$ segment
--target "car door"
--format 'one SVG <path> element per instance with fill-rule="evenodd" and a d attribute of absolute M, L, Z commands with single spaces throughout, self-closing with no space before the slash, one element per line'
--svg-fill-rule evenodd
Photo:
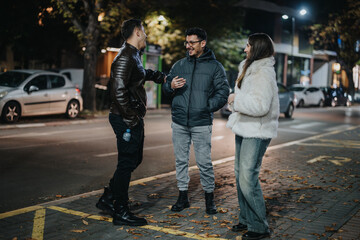
<path fill-rule="evenodd" d="M 50 87 L 49 91 L 50 99 L 50 111 L 53 113 L 65 113 L 69 96 L 69 90 L 71 89 L 65 88 L 66 83 L 64 77 L 57 75 L 48 75 L 48 77 L 50 81 Z"/>
<path fill-rule="evenodd" d="M 50 98 L 48 92 L 48 81 L 46 75 L 39 75 L 30 80 L 24 87 L 23 100 L 23 115 L 40 115 L 49 113 L 49 106 Z M 30 87 L 34 88 L 35 86 L 36 90 L 30 88 Z M 33 90 L 35 91 L 30 91 Z"/>

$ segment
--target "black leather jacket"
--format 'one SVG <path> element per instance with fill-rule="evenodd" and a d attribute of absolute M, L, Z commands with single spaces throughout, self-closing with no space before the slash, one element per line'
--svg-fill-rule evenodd
<path fill-rule="evenodd" d="M 111 103 L 110 108 L 110 112 L 114 114 L 121 115 L 125 123 L 131 128 L 137 125 L 141 119 L 146 115 L 146 92 L 144 86 L 145 80 L 151 80 L 157 83 L 163 83 L 165 75 L 161 72 L 143 68 L 142 62 L 140 56 L 140 51 L 135 47 L 127 43 L 124 43 L 118 54 L 114 59 L 111 67 L 110 84 L 109 82 Z"/>

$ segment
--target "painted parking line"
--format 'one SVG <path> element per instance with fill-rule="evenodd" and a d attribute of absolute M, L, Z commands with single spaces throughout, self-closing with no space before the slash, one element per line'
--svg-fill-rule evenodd
<path fill-rule="evenodd" d="M 203 236 L 178 230 L 151 225 L 144 225 L 146 226 L 142 226 L 138 227 L 141 228 L 165 233 L 188 238 L 201 240 L 205 239 L 216 240 L 227 240 L 223 238 L 222 238 Z M 90 214 L 83 212 L 69 209 L 55 206 L 51 206 L 47 207 L 47 208 L 67 214 L 78 216 L 82 218 L 85 218 L 97 220 L 101 221 L 112 222 L 112 218 L 108 217 L 105 217 L 97 215 Z"/>
<path fill-rule="evenodd" d="M 43 206 L 37 205 L 36 206 L 32 206 L 24 208 L 18 209 L 16 210 L 3 213 L 0 214 L 0 219 L 2 219 L 14 216 L 21 214 L 23 214 L 29 212 L 36 211 L 36 210 L 44 208 Z"/>
<path fill-rule="evenodd" d="M 32 239 L 41 240 L 43 240 L 44 233 L 45 221 L 46 210 L 45 208 L 43 209 L 36 210 L 34 218 L 33 225 Z"/>

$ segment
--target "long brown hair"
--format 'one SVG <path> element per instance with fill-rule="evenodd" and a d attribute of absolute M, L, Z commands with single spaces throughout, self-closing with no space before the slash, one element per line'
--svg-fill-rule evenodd
<path fill-rule="evenodd" d="M 256 60 L 257 60 L 269 57 L 274 55 L 274 48 L 273 43 L 271 39 L 267 34 L 263 33 L 257 33 L 250 35 L 248 39 L 248 42 L 251 47 L 246 60 L 241 74 L 236 81 L 238 88 L 242 87 L 241 86 L 241 83 L 249 66 Z"/>

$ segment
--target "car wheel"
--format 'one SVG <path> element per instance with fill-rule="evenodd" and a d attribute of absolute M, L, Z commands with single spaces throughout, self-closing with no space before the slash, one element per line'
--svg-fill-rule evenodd
<path fill-rule="evenodd" d="M 9 102 L 5 104 L 5 105 L 2 112 L 2 120 L 7 123 L 14 123 L 18 121 L 21 115 L 21 110 L 20 105 L 16 102 Z"/>
<path fill-rule="evenodd" d="M 300 108 L 304 107 L 304 101 L 305 100 L 301 99 L 298 105 L 299 109 Z"/>
<path fill-rule="evenodd" d="M 73 119 L 77 117 L 79 113 L 80 109 L 80 107 L 79 102 L 75 100 L 71 100 L 68 104 L 66 112 L 66 116 L 71 119 Z"/>
<path fill-rule="evenodd" d="M 320 107 L 324 107 L 324 101 L 325 100 L 321 99 L 318 105 Z"/>
<path fill-rule="evenodd" d="M 287 111 L 285 113 L 285 117 L 287 118 L 291 118 L 293 114 L 294 111 L 294 107 L 291 103 L 288 107 Z"/>

